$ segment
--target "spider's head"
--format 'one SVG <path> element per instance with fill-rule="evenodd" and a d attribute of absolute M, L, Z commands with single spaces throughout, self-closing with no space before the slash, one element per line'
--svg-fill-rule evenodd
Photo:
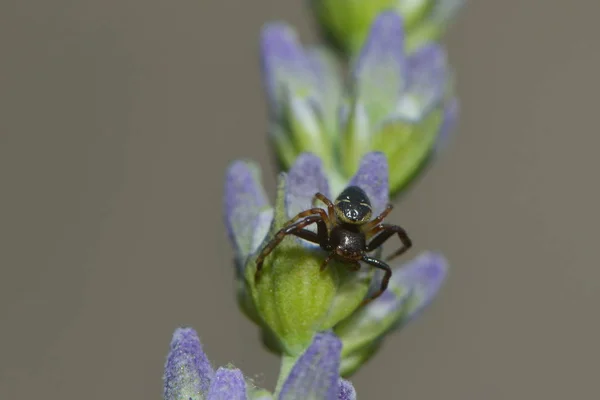
<path fill-rule="evenodd" d="M 341 222 L 356 225 L 364 224 L 370 220 L 372 215 L 372 209 L 370 200 L 364 191 L 360 188 L 356 186 L 349 186 L 338 196 L 335 202 L 335 208 L 336 216 Z"/>

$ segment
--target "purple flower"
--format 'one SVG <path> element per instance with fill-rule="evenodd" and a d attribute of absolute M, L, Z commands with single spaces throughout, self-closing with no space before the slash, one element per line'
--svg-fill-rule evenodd
<path fill-rule="evenodd" d="M 311 153 L 300 154 L 288 173 L 281 173 L 277 199 L 272 209 L 264 194 L 256 167 L 245 161 L 234 162 L 228 171 L 225 192 L 225 213 L 229 234 L 236 249 L 239 283 L 238 300 L 243 310 L 263 329 L 268 347 L 275 352 L 295 356 L 306 348 L 316 332 L 332 330 L 340 337 L 343 343 L 341 372 L 345 376 L 354 371 L 373 351 L 373 343 L 380 343 L 384 336 L 409 322 L 432 301 L 444 281 L 448 267 L 443 256 L 432 252 L 423 253 L 407 263 L 391 264 L 393 274 L 387 291 L 378 299 L 363 307 L 359 307 L 370 289 L 379 287 L 380 275 L 374 275 L 373 269 L 365 266 L 358 272 L 351 271 L 339 264 L 321 272 L 320 267 L 327 254 L 316 245 L 292 236 L 287 237 L 265 260 L 260 283 L 256 284 L 254 272 L 257 254 L 284 223 L 300 212 L 316 206 L 325 208 L 325 204 L 313 203 L 315 193 L 320 192 L 331 199 L 340 194 L 327 179 L 320 159 Z M 362 188 L 371 200 L 374 215 L 379 214 L 389 202 L 388 166 L 385 155 L 379 153 L 369 153 L 362 158 L 358 172 L 341 186 L 356 185 Z"/>
<path fill-rule="evenodd" d="M 203 350 L 196 333 L 192 329 L 186 328 L 181 328 L 176 330 L 172 338 L 170 352 L 165 366 L 164 385 L 164 398 L 169 400 L 182 399 L 198 399 L 199 394 L 207 392 L 211 381 L 214 375 L 213 370 Z"/>
<path fill-rule="evenodd" d="M 392 194 L 398 193 L 414 179 L 440 147 L 439 143 L 453 130 L 457 120 L 457 101 L 450 86 L 451 76 L 445 50 L 437 43 L 426 43 L 410 52 L 406 48 L 405 24 L 401 15 L 394 11 L 385 11 L 374 18 L 362 46 L 349 64 L 349 79 L 343 79 L 339 60 L 325 48 L 304 48 L 292 27 L 280 22 L 267 24 L 261 34 L 261 54 L 263 81 L 270 112 L 270 136 L 285 171 L 290 168 L 298 156 L 307 151 L 315 153 L 323 162 L 325 174 L 337 189 L 340 181 L 345 181 L 355 174 L 364 155 L 370 152 L 381 152 L 386 155 L 390 169 L 390 189 Z"/>
<path fill-rule="evenodd" d="M 334 334 L 327 332 L 316 334 L 310 346 L 298 357 L 287 376 L 281 377 L 281 389 L 273 396 L 266 390 L 257 388 L 247 382 L 242 372 L 235 368 L 218 368 L 215 373 L 202 349 L 198 336 L 192 328 L 179 328 L 174 333 L 165 369 L 164 388 L 164 400 L 256 400 L 260 399 L 299 400 L 309 399 L 320 400 L 356 399 L 354 388 L 350 382 L 340 378 L 339 369 L 342 343 Z"/>

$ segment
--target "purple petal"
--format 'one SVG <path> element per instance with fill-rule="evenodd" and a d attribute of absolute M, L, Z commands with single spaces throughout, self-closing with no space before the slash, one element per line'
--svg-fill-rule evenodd
<path fill-rule="evenodd" d="M 458 99 L 455 97 L 451 98 L 445 106 L 443 119 L 435 149 L 436 153 L 444 149 L 447 144 L 450 136 L 453 133 L 457 126 L 458 122 L 460 107 Z"/>
<path fill-rule="evenodd" d="M 311 344 L 302 356 L 297 361 L 283 385 L 279 400 L 296 400 L 313 399 L 334 400 L 338 398 L 339 388 L 339 372 L 342 343 L 333 333 L 328 332 L 316 334 Z"/>
<path fill-rule="evenodd" d="M 365 314 L 361 323 L 366 327 L 370 325 L 371 327 L 375 324 L 383 320 L 387 317 L 393 314 L 405 305 L 409 293 L 403 293 L 399 295 L 392 290 L 387 290 L 379 296 L 377 299 L 368 304 L 365 308 Z"/>
<path fill-rule="evenodd" d="M 351 382 L 344 379 L 340 379 L 339 382 L 339 389 L 338 400 L 356 400 L 357 396 L 356 397 L 356 392 Z"/>
<path fill-rule="evenodd" d="M 375 216 L 382 212 L 388 204 L 389 200 L 388 162 L 384 153 L 378 152 L 373 152 L 365 155 L 361 161 L 358 171 L 351 180 L 349 185 L 357 186 L 364 190 L 370 199 L 373 210 L 373 215 Z"/>
<path fill-rule="evenodd" d="M 324 47 L 316 47 L 310 49 L 307 53 L 316 75 L 316 81 L 320 89 L 319 108 L 322 112 L 321 117 L 325 125 L 326 134 L 335 135 L 337 126 L 337 115 L 341 100 L 343 89 L 341 77 L 342 71 L 340 63 L 333 52 Z"/>
<path fill-rule="evenodd" d="M 290 94 L 304 97 L 314 93 L 316 87 L 314 72 L 310 61 L 306 55 L 294 29 L 284 22 L 273 22 L 265 25 L 261 33 L 261 58 L 263 83 L 266 90 L 271 109 L 278 115 L 281 110 L 281 106 L 285 90 L 290 90 Z"/>
<path fill-rule="evenodd" d="M 225 208 L 225 221 L 229 237 L 235 248 L 239 260 L 243 260 L 251 253 L 256 242 L 261 242 L 254 236 L 259 232 L 266 232 L 265 228 L 271 224 L 268 201 L 260 182 L 259 168 L 252 163 L 243 161 L 236 161 L 227 169 L 224 200 Z"/>
<path fill-rule="evenodd" d="M 316 193 L 319 192 L 330 198 L 329 185 L 323 167 L 321 159 L 312 153 L 302 153 L 297 158 L 294 164 L 289 171 L 287 176 L 285 197 L 288 217 L 291 218 L 301 212 L 316 206 L 326 208 L 325 204 L 319 203 L 313 206 L 313 200 Z"/>
<path fill-rule="evenodd" d="M 418 122 L 442 101 L 446 87 L 448 76 L 448 70 L 446 54 L 443 48 L 439 44 L 431 43 L 423 46 L 418 49 L 412 54 L 408 60 L 408 73 L 409 81 L 407 89 L 399 100 L 394 115 L 407 121 Z"/>
<path fill-rule="evenodd" d="M 271 226 L 274 216 L 274 210 L 270 208 L 260 212 L 255 221 L 255 231 L 253 232 L 250 253 L 255 253 L 259 248 L 261 246 L 267 235 Z"/>
<path fill-rule="evenodd" d="M 445 258 L 440 254 L 432 252 L 425 252 L 420 255 L 402 267 L 395 270 L 389 284 L 389 289 L 403 293 L 410 293 L 410 298 L 407 303 L 407 308 L 399 325 L 404 325 L 415 318 L 432 302 L 446 278 L 449 266 Z"/>
<path fill-rule="evenodd" d="M 219 368 L 217 371 L 211 384 L 208 393 L 207 400 L 246 400 L 247 398 L 246 385 L 244 377 L 241 371 L 237 369 Z"/>
<path fill-rule="evenodd" d="M 402 18 L 396 12 L 387 11 L 380 14 L 373 22 L 367 39 L 353 68 L 354 95 L 359 97 L 366 107 L 372 125 L 376 125 L 395 108 L 401 93 L 406 86 L 407 66 L 404 51 L 404 34 Z"/>
<path fill-rule="evenodd" d="M 164 400 L 178 400 L 183 398 L 197 400 L 208 391 L 214 372 L 203 350 L 199 339 L 196 332 L 190 328 L 178 328 L 174 333 L 171 341 L 170 350 L 165 367 L 164 382 Z"/>

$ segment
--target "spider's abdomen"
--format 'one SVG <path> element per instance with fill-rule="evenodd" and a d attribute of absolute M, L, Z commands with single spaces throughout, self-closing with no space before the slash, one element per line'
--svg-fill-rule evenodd
<path fill-rule="evenodd" d="M 343 258 L 356 259 L 361 257 L 366 247 L 366 242 L 365 235 L 359 231 L 349 230 L 338 226 L 331 231 L 330 242 L 331 247 L 334 249 L 335 253 Z"/>

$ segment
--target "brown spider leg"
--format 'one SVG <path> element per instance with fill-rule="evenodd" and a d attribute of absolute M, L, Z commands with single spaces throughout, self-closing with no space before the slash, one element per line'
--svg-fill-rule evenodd
<path fill-rule="evenodd" d="M 312 215 L 292 225 L 282 228 L 274 237 L 263 249 L 256 260 L 256 265 L 255 280 L 257 279 L 261 271 L 264 260 L 283 239 L 286 235 L 291 234 L 320 245 L 323 243 L 323 237 L 327 238 L 327 228 L 325 223 L 320 215 Z M 317 223 L 319 233 L 316 234 L 308 230 L 302 229 L 313 223 Z"/>
<path fill-rule="evenodd" d="M 293 224 L 302 218 L 308 217 L 309 216 L 318 214 L 327 224 L 329 220 L 327 213 L 321 208 L 312 208 L 301 212 L 288 221 L 284 224 L 284 227 L 287 227 Z"/>
<path fill-rule="evenodd" d="M 385 210 L 378 215 L 378 216 L 362 227 L 363 232 L 367 233 L 377 227 L 387 216 L 392 210 L 394 206 L 390 204 L 386 206 Z"/>
<path fill-rule="evenodd" d="M 379 297 L 383 292 L 387 289 L 389 281 L 392 275 L 392 271 L 390 267 L 386 263 L 382 261 L 365 255 L 361 260 L 374 267 L 386 271 L 379 290 L 369 298 L 363 300 L 362 305 L 365 305 Z"/>
<path fill-rule="evenodd" d="M 386 258 L 386 261 L 390 261 L 403 253 L 412 247 L 412 242 L 403 228 L 396 225 L 382 224 L 373 229 L 373 233 L 382 232 L 374 237 L 370 243 L 366 247 L 366 251 L 369 252 L 374 250 L 380 246 L 387 240 L 395 234 L 397 234 L 403 246 Z"/>
<path fill-rule="evenodd" d="M 333 218 L 335 214 L 335 207 L 331 200 L 326 197 L 326 196 L 319 192 L 317 193 L 316 193 L 314 197 L 324 203 L 328 208 L 328 212 L 329 218 L 330 218 L 329 223 L 331 223 L 331 218 Z"/>
<path fill-rule="evenodd" d="M 330 253 L 325 259 L 322 264 L 320 268 L 320 271 L 324 271 L 327 267 L 327 266 L 332 259 L 334 258 L 334 254 L 332 253 Z"/>

